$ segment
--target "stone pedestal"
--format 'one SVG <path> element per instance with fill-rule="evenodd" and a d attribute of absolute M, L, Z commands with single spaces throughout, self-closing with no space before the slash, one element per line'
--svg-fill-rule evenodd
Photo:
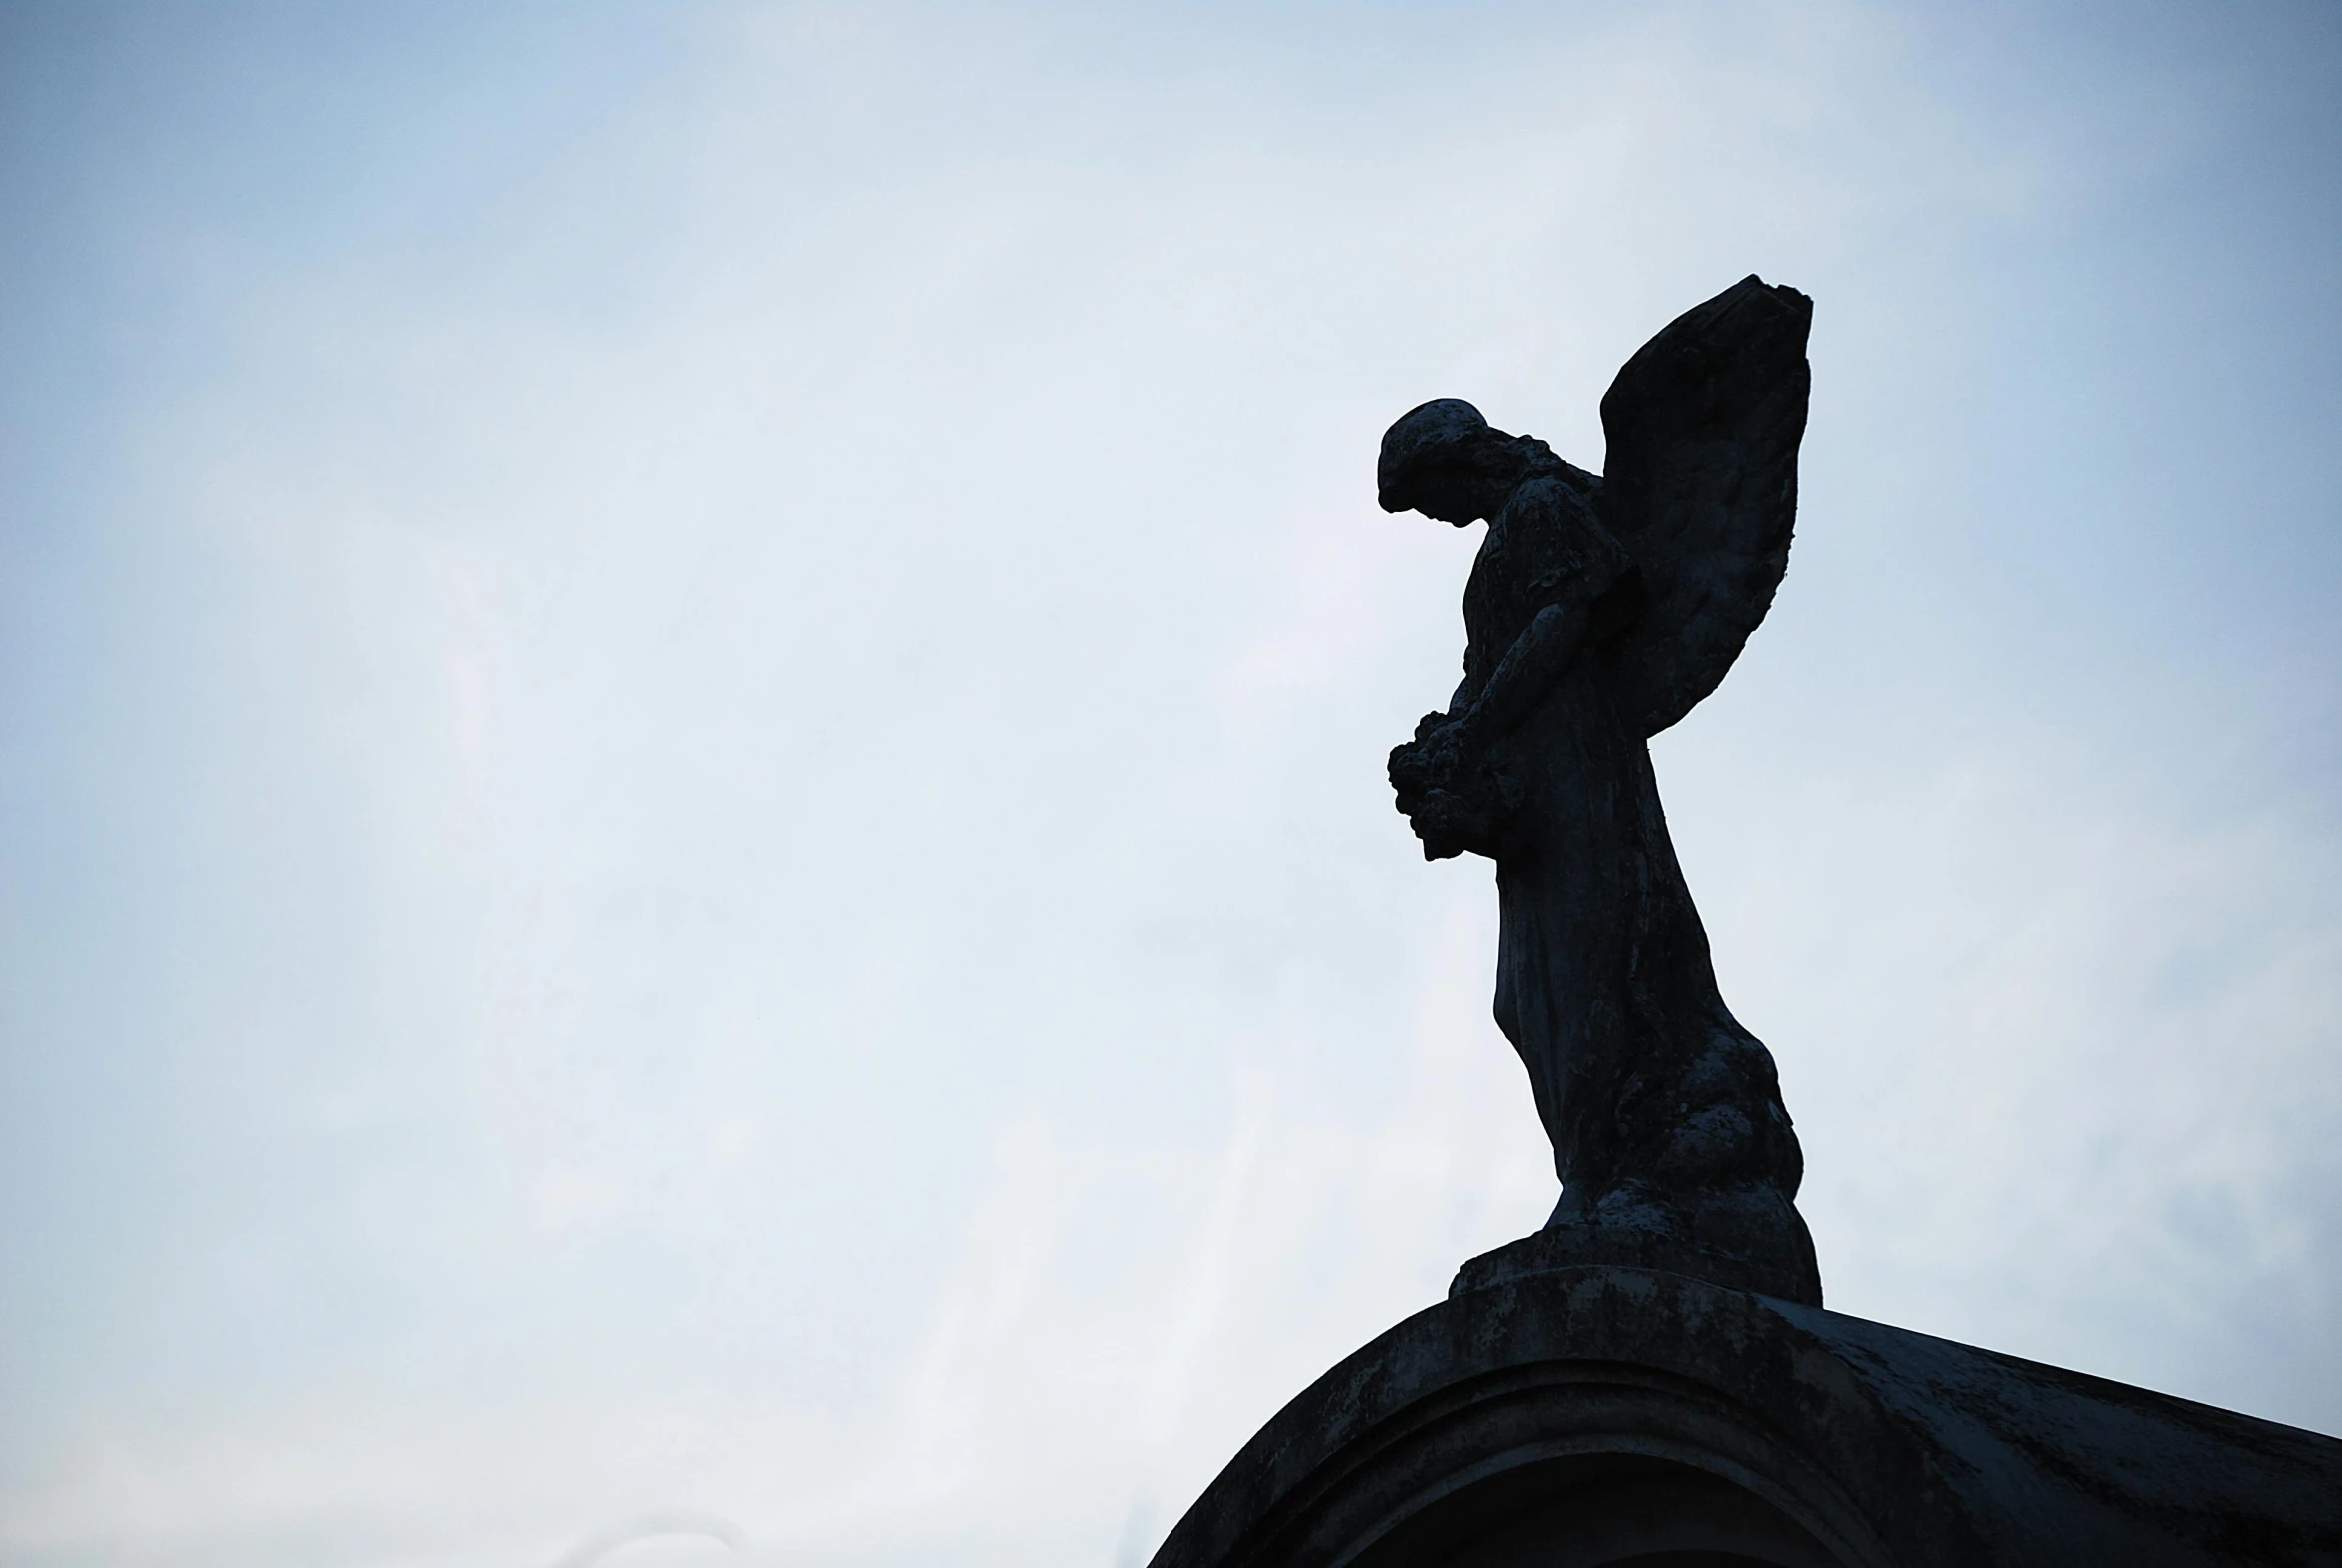
<path fill-rule="evenodd" d="M 1466 1266 L 1450 1299 L 1401 1323 L 1320 1378 L 1259 1431 L 1180 1520 L 1154 1560 L 1155 1568 L 1932 1568 L 1936 1565 L 2342 1565 L 2342 1441 L 2030 1362 L 1665 1272 L 1616 1266 L 1535 1271 L 1510 1247 Z"/>

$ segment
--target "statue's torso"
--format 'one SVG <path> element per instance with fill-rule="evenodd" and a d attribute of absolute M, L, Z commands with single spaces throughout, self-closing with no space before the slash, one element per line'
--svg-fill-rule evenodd
<path fill-rule="evenodd" d="M 1460 714 L 1483 686 L 1518 637 L 1546 606 L 1563 601 L 1608 607 L 1602 632 L 1614 631 L 1633 582 L 1632 559 L 1597 517 L 1592 496 L 1598 481 L 1574 469 L 1564 468 L 1524 480 L 1490 523 L 1465 587 L 1463 609 L 1467 635 L 1463 682 L 1451 711 Z"/>

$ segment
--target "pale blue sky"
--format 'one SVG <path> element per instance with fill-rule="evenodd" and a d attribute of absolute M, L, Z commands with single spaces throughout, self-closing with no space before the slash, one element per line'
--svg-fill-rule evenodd
<path fill-rule="evenodd" d="M 1824 3 L 1733 6 L 0 6 L 0 1561 L 506 1565 L 588 1557 L 642 1519 L 707 1528 L 614 1546 L 610 1563 L 1105 1564 L 1141 1559 L 1222 1461 L 1291 1393 L 1551 1207 L 1550 1169 L 1518 1069 L 1486 1017 L 1494 907 L 1484 864 L 1423 865 L 1381 779 L 1382 754 L 1452 687 L 1469 538 L 1371 503 L 1379 431 L 1424 398 L 1458 394 L 1592 467 L 1608 374 L 1669 316 L 1753 270 L 1817 300 L 1800 536 L 1776 610 L 1722 690 L 1656 748 L 1663 792 L 1733 1007 L 1774 1048 L 1808 1155 L 1807 1210 L 1833 1307 L 2342 1433 L 2342 23 L 2318 6 L 1915 7 Z"/>

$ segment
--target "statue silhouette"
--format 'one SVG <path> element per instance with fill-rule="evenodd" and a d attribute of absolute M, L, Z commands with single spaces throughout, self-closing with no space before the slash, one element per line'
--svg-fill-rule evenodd
<path fill-rule="evenodd" d="M 1600 479 L 1557 458 L 1543 442 L 1493 430 L 1470 404 L 1448 398 L 1416 407 L 1385 435 L 1378 473 L 1381 506 L 1488 528 L 1464 591 L 1465 675 L 1446 713 L 1429 715 L 1390 759 L 1390 780 L 1430 859 L 1473 851 L 1496 861 L 1501 917 L 1494 1016 L 1524 1062 L 1564 1188 L 1537 1246 L 1546 1263 L 1618 1263 L 1667 1269 L 1818 1306 L 1822 1293 L 1811 1241 L 1794 1204 L 1803 1163 L 1767 1049 L 1732 1017 L 1717 990 L 1707 940 L 1669 839 L 1646 744 L 1716 687 L 1765 613 L 1786 567 L 1807 401 L 1809 299 L 1751 277 L 1674 321 L 1627 361 L 1600 404 L 1608 451 Z"/>

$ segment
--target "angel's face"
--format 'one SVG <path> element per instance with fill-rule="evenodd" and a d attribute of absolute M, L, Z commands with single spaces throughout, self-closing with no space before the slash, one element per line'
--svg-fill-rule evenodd
<path fill-rule="evenodd" d="M 1460 528 L 1485 518 L 1496 508 L 1487 505 L 1484 498 L 1474 493 L 1478 487 L 1466 482 L 1423 485 L 1415 491 L 1415 509 L 1424 515 Z"/>
<path fill-rule="evenodd" d="M 1508 460 L 1511 453 L 1489 449 L 1489 443 L 1477 442 L 1425 454 L 1406 476 L 1406 503 L 1420 513 L 1460 528 L 1492 516 L 1501 509 L 1518 477 L 1517 465 Z"/>

